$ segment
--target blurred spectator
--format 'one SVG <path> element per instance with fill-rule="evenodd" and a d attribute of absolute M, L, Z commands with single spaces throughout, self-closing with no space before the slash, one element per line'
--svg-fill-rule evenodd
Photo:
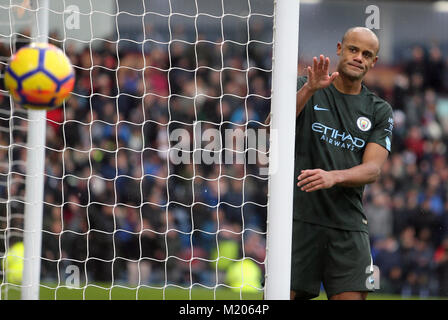
<path fill-rule="evenodd" d="M 402 283 L 402 273 L 403 275 L 400 247 L 398 241 L 392 235 L 376 241 L 374 246 L 375 254 L 374 263 L 380 268 L 380 289 L 390 293 L 399 294 L 401 293 Z"/>
<path fill-rule="evenodd" d="M 434 257 L 434 261 L 437 275 L 439 284 L 439 290 L 438 294 L 441 296 L 448 296 L 448 236 L 446 236 L 440 245 L 435 252 Z"/>
<path fill-rule="evenodd" d="M 405 69 L 406 73 L 410 80 L 410 90 L 413 94 L 421 92 L 424 88 L 426 84 L 425 83 L 425 79 L 427 72 L 427 64 L 425 56 L 425 52 L 423 47 L 419 45 L 412 47 L 412 56 L 411 60 L 406 63 Z"/>
<path fill-rule="evenodd" d="M 405 109 L 406 101 L 409 88 L 409 78 L 406 74 L 400 73 L 396 75 L 394 83 L 393 94 L 393 101 L 391 102 L 394 107 L 394 111 L 401 110 L 399 111 L 404 111 Z"/>
<path fill-rule="evenodd" d="M 406 208 L 405 198 L 403 194 L 395 194 L 392 200 L 393 230 L 392 234 L 397 235 L 401 234 L 401 233 L 405 227 L 409 225 L 409 214 L 407 209 Z"/>
<path fill-rule="evenodd" d="M 425 298 L 430 295 L 430 285 L 432 266 L 432 259 L 434 252 L 432 247 L 429 241 L 420 237 L 416 243 L 416 248 L 413 259 L 414 261 L 414 267 L 415 273 L 417 277 L 418 290 L 418 296 Z"/>
<path fill-rule="evenodd" d="M 409 129 L 407 137 L 405 141 L 405 145 L 407 149 L 408 150 L 412 152 L 417 158 L 417 161 L 421 159 L 424 153 L 424 139 L 422 131 L 420 127 L 418 126 L 413 126 L 409 128 Z"/>
<path fill-rule="evenodd" d="M 374 195 L 371 203 L 367 204 L 365 208 L 365 213 L 368 219 L 369 233 L 372 239 L 377 239 L 384 238 L 392 234 L 392 220 L 393 218 L 389 203 L 390 201 L 388 196 L 385 193 L 381 192 Z"/>
<path fill-rule="evenodd" d="M 427 79 L 427 85 L 437 92 L 442 92 L 444 89 L 443 85 L 444 85 L 443 77 L 445 72 L 445 63 L 443 60 L 443 56 L 441 51 L 439 47 L 433 44 L 429 51 L 429 58 L 428 65 L 426 69 Z"/>
<path fill-rule="evenodd" d="M 416 275 L 413 269 L 413 260 L 416 240 L 415 236 L 415 232 L 414 227 L 408 226 L 401 232 L 399 241 L 400 245 L 401 266 L 403 271 L 403 281 L 402 294 L 408 296 L 414 294 L 418 294 L 417 292 L 418 290 L 416 286 Z"/>

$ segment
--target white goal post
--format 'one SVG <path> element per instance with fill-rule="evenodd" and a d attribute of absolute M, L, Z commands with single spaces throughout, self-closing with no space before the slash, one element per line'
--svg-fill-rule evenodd
<path fill-rule="evenodd" d="M 76 74 L 75 90 L 57 112 L 26 110 L 15 104 L 4 89 L 0 88 L 0 259 L 0 299 L 8 299 L 18 292 L 23 300 L 37 300 L 44 294 L 55 299 L 71 297 L 120 299 L 125 294 L 136 299 L 157 298 L 196 299 L 203 292 L 214 299 L 226 297 L 226 290 L 239 299 L 262 297 L 269 300 L 289 299 L 291 258 L 295 118 L 300 0 L 112 0 L 100 1 L 0 0 L 0 68 L 2 77 L 8 59 L 20 42 L 51 42 L 63 49 L 72 61 Z M 13 243 L 23 243 L 24 253 L 13 250 Z M 19 279 L 10 276 L 18 270 L 23 274 Z M 263 123 L 269 113 L 270 124 Z"/>
<path fill-rule="evenodd" d="M 288 300 L 290 295 L 292 224 L 293 189 L 294 162 L 296 99 L 296 91 L 298 59 L 299 19 L 300 1 L 290 0 L 292 1 L 276 1 L 274 29 L 274 45 L 271 114 L 271 134 L 277 132 L 275 139 L 271 139 L 269 194 L 267 244 L 266 298 Z"/>
<path fill-rule="evenodd" d="M 22 281 L 21 298 L 24 300 L 39 300 L 39 294 L 41 261 L 42 231 L 44 191 L 45 155 L 46 121 L 46 110 L 28 110 L 29 121 L 28 124 L 27 146 L 25 200 L 24 225 L 24 261 Z M 49 17 L 49 0 L 40 0 L 36 9 L 36 22 L 33 31 L 32 37 L 36 42 L 47 43 L 49 31 L 48 21 Z"/>

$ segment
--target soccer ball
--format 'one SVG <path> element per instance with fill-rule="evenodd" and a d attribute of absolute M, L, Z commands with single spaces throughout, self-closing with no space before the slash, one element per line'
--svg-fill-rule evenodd
<path fill-rule="evenodd" d="M 73 67 L 69 60 L 62 50 L 53 45 L 45 43 L 32 43 L 31 45 L 21 48 L 11 57 L 4 76 L 5 86 L 11 94 L 15 102 L 29 109 L 43 110 L 57 108 L 66 99 L 73 89 L 75 80 Z"/>

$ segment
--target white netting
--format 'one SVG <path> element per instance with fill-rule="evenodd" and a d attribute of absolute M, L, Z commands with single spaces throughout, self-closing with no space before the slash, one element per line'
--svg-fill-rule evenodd
<path fill-rule="evenodd" d="M 76 71 L 76 85 L 72 95 L 61 108 L 48 113 L 40 292 L 48 298 L 117 298 L 128 296 L 139 298 L 218 298 L 226 289 L 238 298 L 262 296 L 264 271 L 267 199 L 266 151 L 263 122 L 270 110 L 273 2 L 264 0 L 248 0 L 67 1 L 49 1 L 50 41 L 63 49 L 70 58 Z M 23 240 L 23 221 L 26 156 L 27 111 L 11 103 L 2 83 L 0 101 L 0 255 L 2 261 L 0 279 L 2 298 L 12 297 L 21 287 L 7 276 L 14 269 L 5 257 L 17 255 L 11 248 Z M 35 27 L 36 1 L 0 0 L 0 64 L 2 76 L 9 56 L 25 43 L 32 41 L 30 30 Z M 240 280 L 243 271 L 243 282 L 249 285 L 243 287 Z"/>

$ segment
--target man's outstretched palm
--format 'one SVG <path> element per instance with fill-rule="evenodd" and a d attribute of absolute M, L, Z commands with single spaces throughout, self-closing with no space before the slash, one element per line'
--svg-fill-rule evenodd
<path fill-rule="evenodd" d="M 313 91 L 328 87 L 340 73 L 335 72 L 330 75 L 328 73 L 329 66 L 330 60 L 328 57 L 324 58 L 321 54 L 319 60 L 315 56 L 313 59 L 313 67 L 309 66 L 307 67 L 308 77 L 308 85 Z"/>

